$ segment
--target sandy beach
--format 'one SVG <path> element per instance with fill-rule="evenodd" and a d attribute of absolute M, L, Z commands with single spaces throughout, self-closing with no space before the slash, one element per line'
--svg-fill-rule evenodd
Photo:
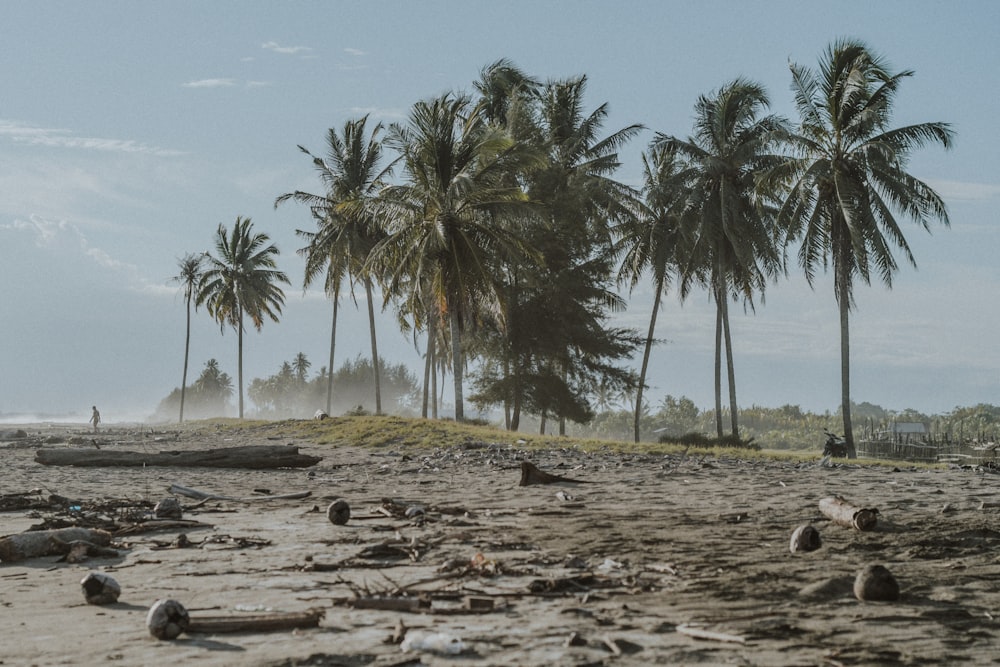
<path fill-rule="evenodd" d="M 122 527 L 151 514 L 151 505 L 172 495 L 180 501 L 186 526 L 119 533 L 111 543 L 119 554 L 70 563 L 55 555 L 0 563 L 0 664 L 5 665 L 440 665 L 867 665 L 996 664 L 1000 610 L 1000 477 L 990 471 L 956 468 L 931 470 L 815 461 L 800 464 L 657 454 L 585 453 L 572 448 L 531 451 L 479 442 L 435 449 L 334 447 L 286 437 L 277 423 L 232 430 L 215 427 L 112 427 L 95 436 L 79 424 L 4 426 L 1 430 L 23 429 L 29 437 L 0 439 L 0 498 L 20 494 L 44 502 L 55 494 Z M 42 465 L 33 461 L 38 448 L 175 451 L 287 443 L 323 460 L 307 468 L 272 470 L 160 467 L 78 467 Z M 169 641 L 153 639 L 145 624 L 151 603 L 168 598 L 181 602 L 193 618 L 323 610 L 320 627 L 246 632 L 188 633 Z M 856 573 L 868 564 L 884 564 L 900 583 L 898 602 L 861 602 L 851 592 Z M 832 524 L 819 510 L 819 500 L 836 495 L 879 511 L 876 530 L 865 532 Z M 43 507 L 0 511 L 0 536 L 12 535 L 67 514 Z M 111 575 L 123 589 L 118 602 L 102 606 L 86 604 L 79 582 L 94 571 Z M 790 553 L 789 536 L 802 523 L 818 528 L 823 546 L 810 553 Z M 549 473 L 584 482 L 518 486 L 524 459 Z M 346 499 L 352 514 L 346 525 L 331 524 L 326 509 L 334 499 Z M 167 492 L 172 484 L 232 499 L 203 501 Z M 270 497 L 308 491 L 304 499 Z"/>

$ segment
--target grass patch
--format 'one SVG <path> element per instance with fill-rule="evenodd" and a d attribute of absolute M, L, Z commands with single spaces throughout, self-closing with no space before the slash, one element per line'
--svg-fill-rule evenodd
<path fill-rule="evenodd" d="M 751 440 L 734 442 L 732 437 L 718 439 L 692 434 L 662 442 L 629 442 L 510 432 L 495 426 L 451 421 L 391 416 L 358 415 L 333 417 L 322 420 L 291 420 L 273 421 L 226 419 L 201 420 L 186 423 L 183 428 L 240 434 L 250 433 L 275 439 L 298 439 L 333 447 L 347 445 L 373 449 L 428 449 L 459 446 L 497 446 L 531 450 L 552 449 L 575 449 L 587 452 L 606 452 L 628 454 L 684 454 L 690 457 L 724 458 L 754 461 L 773 461 L 799 463 L 820 460 L 820 451 L 762 449 Z M 876 459 L 835 459 L 837 463 L 928 469 L 941 468 L 941 464 L 924 464 Z"/>

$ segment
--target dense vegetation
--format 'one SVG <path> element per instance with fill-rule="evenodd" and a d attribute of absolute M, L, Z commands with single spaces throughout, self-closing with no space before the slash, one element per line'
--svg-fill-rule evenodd
<path fill-rule="evenodd" d="M 385 126 L 357 117 L 328 132 L 323 156 L 299 146 L 317 171 L 323 190 L 280 194 L 274 204 L 299 203 L 312 227 L 303 230 L 306 287 L 321 277 L 333 308 L 329 368 L 334 368 L 337 310 L 342 297 L 363 286 L 369 311 L 370 373 L 375 414 L 415 407 L 423 417 L 439 416 L 439 382 L 450 373 L 453 417 L 462 422 L 467 401 L 499 414 L 506 429 L 587 430 L 609 437 L 647 439 L 662 429 L 714 433 L 744 440 L 759 430 L 779 446 L 791 446 L 815 427 L 832 429 L 837 418 L 853 450 L 848 313 L 853 305 L 853 284 L 877 276 L 889 285 L 897 267 L 893 250 L 915 263 L 896 216 L 907 217 L 926 229 L 932 221 L 949 222 L 944 204 L 932 189 L 905 171 L 910 152 L 930 143 L 950 147 L 953 133 L 945 123 L 891 127 L 894 96 L 909 71 L 894 73 L 866 44 L 842 39 L 828 46 L 815 70 L 795 64 L 789 66 L 798 122 L 769 114 L 769 92 L 750 79 L 738 78 L 697 99 L 691 136 L 657 132 L 643 155 L 644 183 L 638 190 L 616 180 L 620 149 L 643 129 L 637 123 L 607 132 L 608 105 L 587 106 L 585 76 L 541 81 L 503 59 L 484 68 L 471 94 L 450 92 L 414 103 L 405 121 Z M 832 269 L 841 318 L 842 400 L 838 416 L 810 421 L 789 406 L 763 418 L 764 410 L 739 410 L 729 317 L 731 302 L 751 311 L 769 285 L 787 274 L 792 251 L 810 283 L 819 269 Z M 231 234 L 220 224 L 216 237 L 217 258 L 205 253 L 205 269 L 184 258 L 178 278 L 191 305 L 191 294 L 221 324 L 238 330 L 238 413 L 243 416 L 242 353 L 245 316 L 259 329 L 265 317 L 278 320 L 287 278 L 273 267 L 277 249 L 238 216 Z M 685 399 L 670 398 L 653 414 L 643 394 L 660 300 L 673 287 L 683 299 L 694 290 L 705 290 L 716 305 L 715 410 L 700 412 Z M 384 396 L 389 376 L 380 367 L 374 316 L 375 286 L 404 329 L 423 342 L 425 364 L 419 402 Z M 327 374 L 308 380 L 302 366 L 289 362 L 273 378 L 252 381 L 249 392 L 259 414 L 286 414 L 297 400 L 317 403 L 324 384 L 328 412 L 337 393 L 335 377 Z M 611 315 L 626 309 L 628 289 L 650 279 L 657 294 L 647 334 L 609 326 Z M 610 411 L 602 396 L 629 395 L 632 410 Z M 630 370 L 629 359 L 642 349 L 640 372 Z"/>

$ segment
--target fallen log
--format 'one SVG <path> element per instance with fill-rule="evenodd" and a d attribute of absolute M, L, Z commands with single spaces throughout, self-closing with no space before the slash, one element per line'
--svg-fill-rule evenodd
<path fill-rule="evenodd" d="M 61 555 L 68 552 L 67 543 L 84 542 L 104 547 L 111 543 L 111 534 L 106 531 L 79 527 L 68 527 L 59 529 L 36 531 L 29 531 L 0 538 L 0 561 L 10 562 L 51 555 Z"/>
<path fill-rule="evenodd" d="M 835 523 L 847 527 L 852 527 L 861 531 L 871 531 L 876 527 L 878 510 L 873 508 L 863 508 L 855 506 L 840 496 L 822 498 L 819 502 L 819 508 L 821 512 Z"/>
<path fill-rule="evenodd" d="M 79 449 L 37 449 L 34 461 L 44 465 L 91 467 L 140 467 L 144 466 L 241 468 L 250 469 L 300 468 L 313 466 L 323 458 L 298 453 L 298 446 L 278 445 L 255 445 L 203 450 L 146 452 Z"/>
<path fill-rule="evenodd" d="M 521 477 L 519 486 L 565 483 L 573 483 L 571 484 L 586 483 L 582 480 L 578 480 L 559 476 L 544 472 L 539 469 L 533 464 L 526 461 L 521 461 Z"/>

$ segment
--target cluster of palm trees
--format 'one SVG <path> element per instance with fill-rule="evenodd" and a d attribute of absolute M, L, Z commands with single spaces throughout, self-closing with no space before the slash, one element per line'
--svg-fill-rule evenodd
<path fill-rule="evenodd" d="M 373 361 L 378 359 L 372 294 L 376 285 L 396 310 L 401 328 L 425 339 L 424 416 L 437 416 L 437 372 L 452 373 L 456 419 L 464 419 L 466 369 L 475 367 L 475 403 L 503 406 L 507 428 L 516 429 L 522 411 L 558 421 L 587 421 L 593 414 L 587 396 L 616 389 L 635 392 L 635 440 L 660 300 L 674 284 L 682 300 L 695 288 L 705 288 L 716 305 L 716 428 L 722 436 L 722 359 L 725 352 L 732 434 L 738 434 L 735 375 L 729 321 L 730 302 L 752 310 L 769 283 L 786 274 L 789 250 L 797 247 L 798 261 L 811 285 L 819 269 L 831 268 L 840 311 L 844 432 L 853 449 L 850 414 L 849 319 L 855 280 L 869 282 L 873 271 L 888 285 L 897 267 L 893 250 L 914 261 L 896 217 L 902 214 L 926 228 L 933 221 L 949 222 L 942 198 L 905 170 L 912 150 L 927 144 L 952 145 L 950 126 L 937 122 L 891 128 L 891 114 L 897 88 L 912 71 L 894 72 L 865 43 L 843 38 L 828 46 L 815 69 L 791 64 L 797 123 L 768 113 L 769 95 L 759 84 L 741 77 L 696 100 L 693 134 L 685 138 L 657 132 L 643 156 L 644 182 L 636 189 L 616 180 L 620 148 L 644 128 L 635 124 L 604 135 L 607 105 L 585 111 L 586 76 L 541 83 L 504 59 L 483 68 L 473 95 L 450 93 L 414 104 L 405 122 L 384 126 L 359 117 L 328 133 L 326 155 L 318 156 L 299 146 L 314 164 L 324 189 L 319 194 L 297 191 L 278 196 L 275 206 L 289 200 L 307 205 L 315 228 L 303 232 L 306 286 L 321 276 L 334 308 L 329 367 L 333 367 L 337 306 L 345 291 L 363 285 L 368 306 Z M 276 318 L 282 302 L 278 282 L 287 282 L 261 244 L 238 219 L 231 239 L 220 225 L 217 244 L 221 260 L 208 257 L 210 280 L 182 277 L 188 301 L 207 304 L 215 319 L 241 330 L 244 313 L 259 327 L 264 314 Z M 651 277 L 655 295 L 647 336 L 608 326 L 609 317 L 626 306 L 617 286 L 633 288 Z M 233 271 L 251 258 L 262 263 L 253 289 L 244 289 Z M 638 376 L 623 362 L 641 347 L 644 351 Z M 376 413 L 381 409 L 376 383 Z"/>

